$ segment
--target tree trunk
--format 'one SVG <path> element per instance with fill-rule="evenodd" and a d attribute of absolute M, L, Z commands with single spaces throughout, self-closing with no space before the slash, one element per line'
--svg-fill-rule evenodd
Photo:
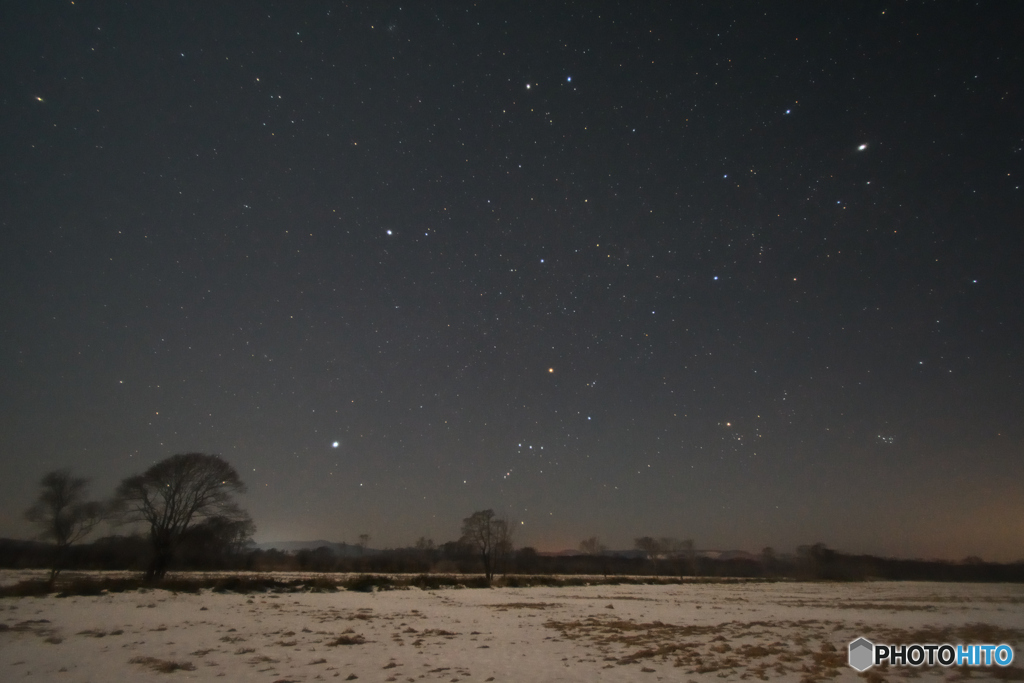
<path fill-rule="evenodd" d="M 165 539 L 153 538 L 153 557 L 148 566 L 145 576 L 146 581 L 150 581 L 163 579 L 167 572 L 173 556 L 173 545 Z"/>
<path fill-rule="evenodd" d="M 55 585 L 56 580 L 63 567 L 65 556 L 66 546 L 62 546 L 58 544 L 55 549 L 52 567 L 48 583 L 51 588 Z"/>
<path fill-rule="evenodd" d="M 491 565 L 491 557 L 489 553 L 482 553 L 481 556 L 484 566 L 486 579 L 489 584 L 492 579 L 493 571 Z"/>
<path fill-rule="evenodd" d="M 150 581 L 163 579 L 167 572 L 170 563 L 171 557 L 170 553 L 158 551 L 149 563 L 145 576 L 146 581 Z"/>

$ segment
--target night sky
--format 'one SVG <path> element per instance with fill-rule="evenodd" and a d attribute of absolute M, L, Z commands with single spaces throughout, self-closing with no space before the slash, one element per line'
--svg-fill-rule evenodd
<path fill-rule="evenodd" d="M 454 539 L 468 514 L 489 507 L 515 523 L 518 545 L 558 551 L 594 534 L 612 548 L 629 548 L 639 535 L 691 537 L 699 548 L 791 551 L 802 542 L 896 556 L 1015 560 L 1024 557 L 1024 189 L 1024 3 L 581 3 L 97 2 L 4 2 L 0 23 L 0 536 L 32 537 L 22 517 L 44 472 L 64 466 L 92 479 L 93 496 L 108 497 L 119 480 L 177 452 L 219 453 L 240 471 L 259 540 L 320 539 L 354 542 L 366 532 L 373 548 Z"/>

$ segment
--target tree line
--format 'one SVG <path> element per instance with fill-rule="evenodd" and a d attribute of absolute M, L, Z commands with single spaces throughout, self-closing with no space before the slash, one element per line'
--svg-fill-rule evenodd
<path fill-rule="evenodd" d="M 63 569 L 126 569 L 143 571 L 147 580 L 161 580 L 170 569 L 207 570 L 484 574 L 488 584 L 496 574 L 567 574 L 827 580 L 901 579 L 967 581 L 1024 581 L 1024 561 L 1011 564 L 986 563 L 976 557 L 957 562 L 894 559 L 840 553 L 820 543 L 798 547 L 796 555 L 780 555 L 768 547 L 757 556 L 719 558 L 700 555 L 691 539 L 643 536 L 635 539 L 633 552 L 609 551 L 596 536 L 581 540 L 577 555 L 544 555 L 529 547 L 515 549 L 513 526 L 490 509 L 478 511 L 463 519 L 459 539 L 438 545 L 423 536 L 412 547 L 366 552 L 369 536 L 361 534 L 355 556 L 341 555 L 328 546 L 291 553 L 254 548 L 252 537 L 257 527 L 233 497 L 246 489 L 234 468 L 216 454 L 188 453 L 171 456 L 137 475 L 122 480 L 109 501 L 88 500 L 88 481 L 64 469 L 48 473 L 39 481 L 39 494 L 24 516 L 39 528 L 41 543 L 0 538 L 0 568 L 49 567 L 51 585 Z M 143 523 L 144 534 L 107 536 L 85 544 L 84 540 L 103 520 L 118 524 Z"/>

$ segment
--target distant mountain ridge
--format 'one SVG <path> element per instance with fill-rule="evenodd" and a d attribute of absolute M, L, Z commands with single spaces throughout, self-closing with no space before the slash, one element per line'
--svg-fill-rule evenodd
<path fill-rule="evenodd" d="M 741 550 L 694 550 L 695 556 L 719 560 L 730 560 L 734 559 L 759 560 L 759 555 Z M 633 549 L 626 550 L 605 550 L 600 554 L 610 556 L 634 558 L 646 556 L 644 551 Z M 559 551 L 538 551 L 538 556 L 553 557 L 573 557 L 587 554 L 578 550 L 567 549 Z"/>
<path fill-rule="evenodd" d="M 321 547 L 326 547 L 337 557 L 355 557 L 363 555 L 379 553 L 379 551 L 368 548 L 362 549 L 356 545 L 346 543 L 332 542 L 324 540 L 298 541 L 278 541 L 259 543 L 255 546 L 261 550 L 270 550 L 274 549 L 285 552 L 293 553 L 302 550 L 314 550 Z"/>

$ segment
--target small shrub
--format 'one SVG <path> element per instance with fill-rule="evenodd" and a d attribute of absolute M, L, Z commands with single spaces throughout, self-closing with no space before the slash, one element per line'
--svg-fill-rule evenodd
<path fill-rule="evenodd" d="M 334 592 L 338 590 L 337 582 L 324 576 L 320 576 L 304 583 L 305 588 L 312 592 Z"/>
<path fill-rule="evenodd" d="M 54 588 L 48 581 L 42 580 L 25 580 L 13 585 L 0 587 L 0 597 L 29 597 L 44 596 L 54 592 Z"/>
<path fill-rule="evenodd" d="M 375 590 L 386 590 L 394 587 L 394 581 L 388 577 L 383 576 L 363 575 L 350 580 L 344 584 L 347 590 L 351 591 L 366 592 L 371 592 Z"/>

